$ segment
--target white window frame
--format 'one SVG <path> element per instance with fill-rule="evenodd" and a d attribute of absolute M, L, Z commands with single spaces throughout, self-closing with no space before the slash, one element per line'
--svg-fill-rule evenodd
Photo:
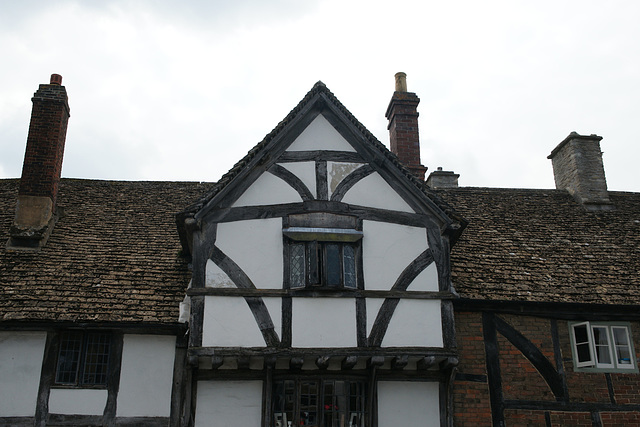
<path fill-rule="evenodd" d="M 615 322 L 593 322 L 585 321 L 583 322 L 570 322 L 569 325 L 574 365 L 577 370 L 594 371 L 638 372 L 630 325 L 625 323 Z M 626 348 L 630 355 L 629 363 L 621 363 L 618 359 L 618 348 Z M 626 343 L 619 344 L 615 342 L 614 330 L 623 331 Z M 576 330 L 580 328 L 586 328 L 586 335 L 587 341 L 578 341 L 576 334 Z M 584 359 L 585 353 L 579 354 L 578 347 L 588 345 L 589 355 Z M 596 330 L 605 332 L 603 337 L 602 335 L 599 343 L 596 339 L 597 334 Z M 584 360 L 578 360 L 581 355 Z M 607 355 L 610 363 L 606 361 Z"/>

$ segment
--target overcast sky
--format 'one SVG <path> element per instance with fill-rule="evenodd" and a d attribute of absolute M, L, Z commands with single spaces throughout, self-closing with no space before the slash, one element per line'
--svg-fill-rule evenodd
<path fill-rule="evenodd" d="M 439 167 L 459 173 L 461 186 L 554 188 L 549 152 L 572 131 L 603 136 L 601 144 L 609 190 L 640 191 L 640 140 L 637 128 L 640 115 L 640 11 L 639 1 L 446 1 L 362 0 L 70 1 L 0 0 L 0 178 L 20 177 L 31 108 L 31 98 L 40 83 L 48 83 L 50 73 L 62 74 L 71 109 L 63 170 L 63 177 L 127 180 L 170 180 L 215 181 L 279 123 L 320 79 L 380 141 L 389 145 L 384 114 L 394 88 L 394 73 L 407 72 L 408 89 L 420 96 L 420 132 L 423 164 L 431 171 Z"/>

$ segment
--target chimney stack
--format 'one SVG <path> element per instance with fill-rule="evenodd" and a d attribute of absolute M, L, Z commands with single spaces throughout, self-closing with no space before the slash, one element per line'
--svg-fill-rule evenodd
<path fill-rule="evenodd" d="M 389 122 L 388 128 L 390 135 L 390 147 L 392 152 L 397 155 L 398 159 L 419 179 L 424 181 L 425 175 L 427 168 L 421 164 L 420 157 L 420 150 L 418 126 L 418 116 L 417 107 L 420 101 L 416 94 L 407 91 L 406 74 L 401 72 L 395 74 L 395 91 L 391 99 L 385 115 Z"/>
<path fill-rule="evenodd" d="M 602 137 L 594 134 L 587 136 L 572 131 L 551 153 L 547 158 L 552 160 L 555 181 L 557 189 L 567 190 L 572 196 L 588 210 L 610 210 L 615 208 L 609 199 L 600 145 Z"/>
<path fill-rule="evenodd" d="M 458 179 L 460 175 L 456 174 L 452 171 L 443 171 L 442 167 L 438 167 L 437 171 L 431 172 L 427 179 L 426 184 L 430 187 L 435 189 L 444 188 L 458 188 Z"/>
<path fill-rule="evenodd" d="M 10 233 L 9 248 L 20 249 L 38 249 L 44 245 L 56 219 L 56 199 L 61 173 L 67 126 L 70 113 L 67 94 L 60 75 L 52 74 L 49 84 L 41 84 L 32 99 L 33 105 L 24 161 L 17 202 L 15 218 Z"/>

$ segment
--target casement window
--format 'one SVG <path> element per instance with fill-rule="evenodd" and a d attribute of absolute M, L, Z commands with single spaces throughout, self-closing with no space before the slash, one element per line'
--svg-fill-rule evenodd
<path fill-rule="evenodd" d="M 272 416 L 271 427 L 305 426 L 344 427 L 364 427 L 365 417 L 366 382 L 356 380 L 299 378 L 274 381 L 272 400 Z"/>
<path fill-rule="evenodd" d="M 309 286 L 320 286 L 330 288 L 340 287 L 353 289 L 357 288 L 357 277 L 356 258 L 357 246 L 351 243 L 314 241 L 306 242 L 300 242 L 290 241 L 289 246 L 289 288 L 301 288 Z"/>
<path fill-rule="evenodd" d="M 287 284 L 290 289 L 309 288 L 323 288 L 332 289 L 337 288 L 354 289 L 358 288 L 358 276 L 359 266 L 361 262 L 360 245 L 363 234 L 361 224 L 353 217 L 328 213 L 292 214 L 286 220 L 287 224 L 283 229 L 285 252 L 284 258 Z"/>
<path fill-rule="evenodd" d="M 570 328 L 572 345 L 575 367 L 580 370 L 597 370 L 620 371 L 637 370 L 637 368 L 630 327 L 628 324 L 605 322 L 580 322 L 569 324 Z"/>
<path fill-rule="evenodd" d="M 60 334 L 55 380 L 56 385 L 87 387 L 102 387 L 106 386 L 112 338 L 112 334 L 103 332 L 73 331 L 65 331 Z"/>

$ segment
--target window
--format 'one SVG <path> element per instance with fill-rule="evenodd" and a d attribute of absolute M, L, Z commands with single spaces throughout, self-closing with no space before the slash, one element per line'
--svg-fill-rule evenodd
<path fill-rule="evenodd" d="M 291 242 L 289 246 L 289 280 L 290 288 L 300 288 L 308 286 L 342 287 L 355 289 L 357 285 L 356 262 L 356 246 L 353 244 L 337 242 L 324 242 L 312 241 L 310 242 Z"/>
<path fill-rule="evenodd" d="M 106 386 L 111 344 L 111 334 L 99 332 L 71 331 L 66 331 L 60 334 L 60 348 L 58 354 L 55 382 L 58 385 L 79 386 L 83 387 L 90 386 Z"/>
<path fill-rule="evenodd" d="M 314 379 L 292 379 L 288 380 L 274 381 L 271 427 L 306 426 L 343 427 L 364 427 L 365 418 L 366 382 L 354 380 Z"/>
<path fill-rule="evenodd" d="M 570 323 L 571 336 L 575 366 L 579 369 L 583 368 L 587 370 L 595 369 L 600 370 L 637 370 L 629 325 L 619 323 L 603 322 L 580 322 L 578 323 Z"/>

